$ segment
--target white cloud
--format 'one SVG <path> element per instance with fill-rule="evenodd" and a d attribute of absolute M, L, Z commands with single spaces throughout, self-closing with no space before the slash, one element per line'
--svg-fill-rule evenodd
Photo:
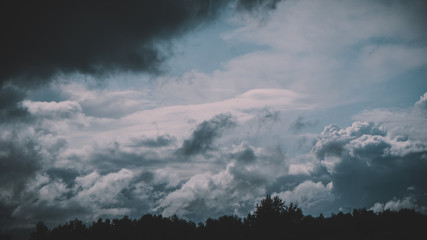
<path fill-rule="evenodd" d="M 333 186 L 332 182 L 325 185 L 321 182 L 314 182 L 310 180 L 306 180 L 298 185 L 292 190 L 282 192 L 273 194 L 279 196 L 283 200 L 288 203 L 292 203 L 296 204 L 304 210 L 309 210 L 314 207 L 318 207 L 317 205 L 327 202 L 330 202 L 334 200 L 334 197 L 332 192 Z"/>
<path fill-rule="evenodd" d="M 148 99 L 152 98 L 151 94 L 146 90 L 142 89 L 134 90 L 135 89 L 123 90 L 101 89 L 87 89 L 83 84 L 73 83 L 64 84 L 57 86 L 61 90 L 61 95 L 74 101 L 79 103 L 81 109 L 86 115 L 101 118 L 119 118 L 139 110 L 148 109 L 155 107 L 154 102 Z"/>
<path fill-rule="evenodd" d="M 425 93 L 424 94 L 424 95 L 420 97 L 420 99 L 415 103 L 415 107 L 417 107 L 421 109 L 427 109 L 427 92 Z"/>
<path fill-rule="evenodd" d="M 253 24 L 258 20 L 248 17 L 236 23 L 241 28 L 224 35 L 225 39 L 232 42 L 248 42 L 268 46 L 267 50 L 263 50 L 238 57 L 225 64 L 225 70 L 214 72 L 211 77 L 204 81 L 222 86 L 227 86 L 224 81 L 232 88 L 237 84 L 233 82 L 245 82 L 244 87 L 252 87 L 261 85 L 285 88 L 309 94 L 319 105 L 328 106 L 367 99 L 358 99 L 356 92 L 364 93 L 367 87 L 390 80 L 394 77 L 409 70 L 424 66 L 427 62 L 425 56 L 427 52 L 424 42 L 426 36 L 419 21 L 423 14 L 422 2 L 407 4 L 399 2 L 386 3 L 378 1 L 371 2 L 331 1 L 316 2 L 304 1 L 281 1 L 264 24 Z"/>
<path fill-rule="evenodd" d="M 82 178 L 75 179 L 77 183 L 76 188 L 82 187 L 84 189 L 81 189 L 76 197 L 76 199 L 84 205 L 85 204 L 93 205 L 90 203 L 96 203 L 100 207 L 104 205 L 116 203 L 118 202 L 117 195 L 126 187 L 127 187 L 134 176 L 134 174 L 131 170 L 123 169 L 115 173 L 110 173 L 101 177 L 98 173 L 92 173 Z"/>
<path fill-rule="evenodd" d="M 384 204 L 378 202 L 373 205 L 370 209 L 377 213 L 380 212 L 388 210 L 394 211 L 398 211 L 402 209 L 412 209 L 424 214 L 427 213 L 427 207 L 425 206 L 419 206 L 414 198 L 410 196 L 401 199 L 398 199 L 394 198 L 394 199 L 389 201 Z"/>
<path fill-rule="evenodd" d="M 82 112 L 82 110 L 79 103 L 70 100 L 59 102 L 35 102 L 26 100 L 21 103 L 26 108 L 27 108 L 30 113 L 39 116 L 53 118 L 70 118 L 74 115 L 78 114 Z"/>
<path fill-rule="evenodd" d="M 291 164 L 289 167 L 289 174 L 291 175 L 295 175 L 302 174 L 307 175 L 309 176 L 313 171 L 315 166 L 311 163 L 307 163 L 303 164 Z"/>
<path fill-rule="evenodd" d="M 231 113 L 239 122 L 253 119 L 256 115 L 256 111 L 268 107 L 274 110 L 288 111 L 297 109 L 304 110 L 312 108 L 312 105 L 306 104 L 301 102 L 304 96 L 295 92 L 283 89 L 253 89 L 237 96 L 224 100 L 201 104 L 175 105 L 144 110 L 136 111 L 129 114 L 118 119 L 112 119 L 96 118 L 85 116 L 80 121 L 86 123 L 85 127 L 81 129 L 71 128 L 63 122 L 48 122 L 54 129 L 57 124 L 58 130 L 68 137 L 68 141 L 71 149 L 75 148 L 80 149 L 85 145 L 97 143 L 101 145 L 104 145 L 113 140 L 124 143 L 128 145 L 132 143 L 132 139 L 140 138 L 142 136 L 153 138 L 162 135 L 170 135 L 181 139 L 186 136 L 191 129 L 195 127 L 195 124 L 211 118 L 215 115 L 222 113 Z M 84 95 L 89 94 L 84 91 Z"/>
<path fill-rule="evenodd" d="M 357 121 L 361 120 L 366 121 L 380 123 L 382 126 L 382 128 L 387 130 L 387 134 L 392 138 L 401 139 L 409 138 L 409 139 L 423 142 L 427 142 L 427 122 L 426 120 L 427 116 L 426 112 L 422 108 L 426 94 L 420 97 L 420 100 L 415 103 L 414 107 L 403 109 L 396 109 L 392 110 L 384 109 L 380 109 L 366 110 L 361 113 L 354 116 L 353 119 Z"/>

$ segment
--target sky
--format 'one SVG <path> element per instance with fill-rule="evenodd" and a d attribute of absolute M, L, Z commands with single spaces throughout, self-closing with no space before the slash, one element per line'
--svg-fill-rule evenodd
<path fill-rule="evenodd" d="M 0 11 L 2 35 L 0 53 L 0 229 L 32 228 L 40 220 L 52 227 L 75 218 L 88 222 L 101 218 L 139 217 L 147 213 L 179 216 L 196 222 L 224 215 L 246 216 L 266 194 L 278 196 L 287 203 L 296 203 L 305 214 L 324 215 L 364 207 L 376 211 L 410 208 L 427 215 L 427 22 L 425 1 L 371 1 L 239 0 L 227 1 L 165 0 L 161 1 L 86 1 L 6 2 Z"/>

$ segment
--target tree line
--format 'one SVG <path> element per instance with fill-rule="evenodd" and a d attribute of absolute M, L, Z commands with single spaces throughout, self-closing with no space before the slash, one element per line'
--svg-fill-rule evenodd
<path fill-rule="evenodd" d="M 215 219 L 209 218 L 203 223 L 195 223 L 175 216 L 165 217 L 158 215 L 147 214 L 138 219 L 131 219 L 126 216 L 120 219 L 100 219 L 87 226 L 81 221 L 76 219 L 50 229 L 42 222 L 38 222 L 30 236 L 29 240 L 69 240 L 73 239 L 85 240 L 94 239 L 111 240 L 115 239 L 126 240 L 154 240 L 173 239 L 180 240 L 205 239 L 209 240 L 226 239 L 241 240 L 276 239 L 384 239 L 426 239 L 427 216 L 418 213 L 413 210 L 405 209 L 398 211 L 385 211 L 378 213 L 364 209 L 356 209 L 349 213 L 340 212 L 329 217 L 304 215 L 301 209 L 292 203 L 288 205 L 279 198 L 268 195 L 255 207 L 253 212 L 242 218 L 231 215 L 226 215 Z"/>

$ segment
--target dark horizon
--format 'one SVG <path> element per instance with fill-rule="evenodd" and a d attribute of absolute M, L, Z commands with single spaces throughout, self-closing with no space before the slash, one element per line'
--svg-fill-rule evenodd
<path fill-rule="evenodd" d="M 37 223 L 35 230 L 30 235 L 29 240 L 80 239 L 115 239 L 119 238 L 132 239 L 172 239 L 234 239 L 324 239 L 415 239 L 425 236 L 424 227 L 427 222 L 427 215 L 417 214 L 414 210 L 404 209 L 397 211 L 386 210 L 375 214 L 372 210 L 360 209 L 355 209 L 350 213 L 340 212 L 329 217 L 305 215 L 299 207 L 292 203 L 286 204 L 280 198 L 267 195 L 255 208 L 252 212 L 243 218 L 233 215 L 225 215 L 216 219 L 210 218 L 197 224 L 191 221 L 179 218 L 175 215 L 166 218 L 161 215 L 144 214 L 140 219 L 131 219 L 125 216 L 120 219 L 99 219 L 86 226 L 82 221 L 75 219 L 50 229 L 41 222 Z"/>

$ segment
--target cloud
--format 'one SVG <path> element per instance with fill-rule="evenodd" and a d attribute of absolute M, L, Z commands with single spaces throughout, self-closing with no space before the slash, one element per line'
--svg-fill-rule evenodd
<path fill-rule="evenodd" d="M 333 186 L 332 182 L 325 184 L 321 182 L 314 182 L 310 180 L 306 180 L 298 185 L 292 190 L 277 193 L 273 194 L 276 195 L 289 204 L 292 203 L 296 204 L 300 207 L 305 211 L 312 211 L 313 208 L 319 208 L 319 205 L 325 202 L 330 202 L 334 200 L 334 197 L 332 192 Z"/>
<path fill-rule="evenodd" d="M 48 175 L 50 179 L 55 180 L 59 180 L 65 184 L 68 186 L 66 187 L 72 187 L 76 178 L 76 177 L 80 175 L 79 172 L 73 169 L 57 168 L 50 168 L 46 170 L 47 177 Z"/>
<path fill-rule="evenodd" d="M 14 19 L 10 21 L 2 21 L 1 27 L 5 36 L 0 45 L 3 58 L 0 63 L 4 67 L 0 77 L 0 83 L 7 81 L 14 81 L 22 86 L 27 87 L 49 81 L 54 74 L 79 72 L 85 74 L 107 75 L 117 72 L 146 72 L 155 73 L 161 71 L 161 64 L 170 54 L 165 46 L 172 40 L 202 24 L 211 21 L 220 15 L 222 9 L 229 5 L 227 1 L 148 1 L 93 1 L 89 3 L 71 2 L 51 2 L 35 3 L 30 1 L 20 2 L 9 2 L 2 7 L 1 15 L 6 19 Z M 275 1 L 257 1 L 257 5 L 251 1 L 239 0 L 237 5 L 245 6 L 244 10 L 249 11 L 259 7 L 262 2 L 277 2 Z"/>
<path fill-rule="evenodd" d="M 419 102 L 418 100 L 415 104 L 415 107 L 425 110 L 427 110 L 427 92 L 425 93 L 424 94 L 424 95 L 420 97 Z"/>
<path fill-rule="evenodd" d="M 242 8 L 248 10 L 258 9 L 261 8 L 268 9 L 272 9 L 276 8 L 277 3 L 281 1 L 279 0 L 270 0 L 266 1 L 262 0 L 247 0 L 245 1 L 238 1 L 237 6 L 238 8 Z"/>
<path fill-rule="evenodd" d="M 251 52 L 232 59 L 225 64 L 223 69 L 215 71 L 206 77 L 213 88 L 228 89 L 232 86 L 239 86 L 243 88 L 278 87 L 308 94 L 318 107 L 338 105 L 356 101 L 366 101 L 366 88 L 391 81 L 401 74 L 413 71 L 419 71 L 426 63 L 425 57 L 427 49 L 425 43 L 426 35 L 421 23 L 425 18 L 424 12 L 427 6 L 423 1 L 416 1 L 409 4 L 398 2 L 387 4 L 381 1 L 367 2 L 356 2 L 326 1 L 319 3 L 303 0 L 299 1 L 282 1 L 276 4 L 276 9 L 269 15 L 269 19 L 262 26 L 256 24 L 257 20 L 249 17 L 236 21 L 237 29 L 224 34 L 224 39 L 232 43 L 247 44 L 256 44 L 266 49 Z M 370 101 L 380 101 L 375 94 Z M 245 84 L 237 85 L 244 79 Z"/>
<path fill-rule="evenodd" d="M 167 135 L 162 135 L 158 136 L 155 138 L 147 138 L 137 139 L 133 139 L 131 147 L 143 147 L 154 148 L 165 147 L 170 145 L 176 142 L 176 138 L 172 136 L 165 134 Z"/>
<path fill-rule="evenodd" d="M 102 176 L 95 172 L 85 176 L 76 178 L 76 188 L 80 186 L 84 189 L 77 194 L 76 199 L 84 204 L 93 205 L 89 203 L 95 203 L 96 205 L 103 206 L 111 204 L 116 204 L 120 201 L 116 198 L 124 188 L 128 186 L 134 176 L 134 172 L 130 170 L 126 169 L 122 169 L 117 172 L 110 173 Z"/>
<path fill-rule="evenodd" d="M 212 146 L 214 139 L 220 135 L 221 130 L 229 128 L 235 126 L 236 122 L 232 118 L 231 114 L 220 114 L 215 116 L 211 119 L 207 121 L 204 121 L 198 125 L 191 135 L 190 139 L 184 141 L 182 147 L 177 152 L 181 153 L 186 156 L 190 156 L 196 154 L 202 154 L 209 150 L 212 150 L 213 146 Z"/>
<path fill-rule="evenodd" d="M 219 7 L 224 3 L 220 2 L 211 5 L 206 2 L 194 1 L 172 1 L 155 3 L 148 1 L 127 1 L 119 3 L 112 1 L 94 2 L 88 3 L 63 3 L 51 2 L 47 3 L 17 2 L 9 3 L 4 6 L 3 16 L 15 20 L 2 26 L 6 37 L 1 45 L 4 53 L 2 64 L 8 71 L 2 71 L 0 78 L 3 81 L 7 79 L 24 75 L 26 82 L 44 81 L 57 71 L 66 72 L 97 73 L 119 71 L 158 71 L 158 65 L 164 57 L 155 46 L 156 41 L 166 40 L 188 30 L 216 15 Z"/>
<path fill-rule="evenodd" d="M 354 116 L 354 123 L 341 128 L 316 115 L 330 115 L 325 118 L 339 122 L 365 106 L 381 105 L 384 96 L 378 96 L 374 88 L 400 77 L 405 84 L 407 79 L 402 75 L 425 64 L 425 32 L 423 23 L 425 4 L 420 2 L 410 3 L 357 2 L 261 1 L 226 2 L 172 1 L 168 4 L 142 1 L 126 15 L 122 17 L 132 3 L 125 3 L 111 10 L 103 7 L 115 5 L 107 1 L 95 7 L 90 4 L 78 10 L 80 18 L 70 17 L 81 3 L 56 3 L 39 12 L 23 8 L 22 13 L 28 13 L 28 26 L 34 25 L 33 31 L 42 31 L 8 46 L 0 63 L 7 69 L 0 74 L 0 162 L 5 168 L 0 169 L 0 222 L 12 225 L 31 224 L 38 219 L 61 223 L 71 217 L 77 217 L 90 222 L 98 217 L 138 217 L 146 213 L 178 214 L 196 221 L 225 214 L 244 215 L 253 209 L 255 202 L 268 193 L 278 194 L 289 202 L 296 202 L 308 214 L 335 211 L 340 207 L 358 207 L 396 208 L 400 206 L 425 206 L 427 155 L 426 94 L 413 107 L 402 109 L 370 109 Z M 229 17 L 227 24 L 235 24 L 239 28 L 222 35 L 228 48 L 248 45 L 248 52 L 222 64 L 222 69 L 204 73 L 194 70 L 179 76 L 147 76 L 139 73 L 157 73 L 163 69 L 163 61 L 173 53 L 173 39 L 205 26 L 220 15 Z M 107 85 L 91 85 L 91 79 L 112 79 Z M 59 21 L 52 21 L 53 13 L 64 18 Z M 32 34 L 22 29 L 13 31 L 22 35 Z M 347 108 L 344 114 L 338 113 L 343 109 L 330 107 L 339 105 Z M 236 9 L 252 13 L 229 14 Z M 411 199 L 406 199 L 408 187 L 412 188 Z M 327 125 L 319 136 L 320 123 Z M 69 9 L 50 11 L 68 5 Z M 86 17 L 87 26 L 82 25 Z"/>
<path fill-rule="evenodd" d="M 303 116 L 299 116 L 291 126 L 291 129 L 294 129 L 295 132 L 297 132 L 303 129 L 313 127 L 317 125 L 318 123 L 318 121 L 311 121 L 305 120 Z"/>
<path fill-rule="evenodd" d="M 181 187 L 169 193 L 165 198 L 161 200 L 159 206 L 155 209 L 160 211 L 165 215 L 171 215 L 175 213 L 179 215 L 200 221 L 204 221 L 207 216 L 203 212 L 209 212 L 210 217 L 218 216 L 226 214 L 231 214 L 244 215 L 252 209 L 258 197 L 265 194 L 269 185 L 273 184 L 278 177 L 284 175 L 286 171 L 286 163 L 284 155 L 277 149 L 274 151 L 266 151 L 252 147 L 243 141 L 240 145 L 233 145 L 229 148 L 225 148 L 221 149 L 223 158 L 227 159 L 227 164 L 215 172 L 213 170 L 194 175 L 183 183 Z"/>
<path fill-rule="evenodd" d="M 73 173 L 73 184 L 66 184 L 63 180 L 64 172 L 70 171 L 60 171 L 60 178 L 47 176 L 43 174 L 37 176 L 25 191 L 26 198 L 21 200 L 18 205 L 14 208 L 12 215 L 15 218 L 30 221 L 34 219 L 46 219 L 50 224 L 54 223 L 57 224 L 66 219 L 77 217 L 86 221 L 90 221 L 99 217 L 108 216 L 120 216 L 131 213 L 133 206 L 128 204 L 125 208 L 122 204 L 126 198 L 122 191 L 131 185 L 136 173 L 125 168 L 118 171 L 103 175 L 96 172 L 92 172 L 86 175 L 76 176 Z"/>
<path fill-rule="evenodd" d="M 375 203 L 370 209 L 376 213 L 388 210 L 394 211 L 398 211 L 402 209 L 411 209 L 415 210 L 424 214 L 427 212 L 427 207 L 425 206 L 420 206 L 416 204 L 416 200 L 411 196 L 410 196 L 400 199 L 394 199 L 387 202 L 385 204 L 381 203 Z"/>
<path fill-rule="evenodd" d="M 80 105 L 76 102 L 72 101 L 52 102 L 34 102 L 26 100 L 22 102 L 22 106 L 28 110 L 31 114 L 40 117 L 45 117 L 57 119 L 65 118 L 69 118 L 76 114 L 82 112 Z"/>
<path fill-rule="evenodd" d="M 8 86 L 0 86 L 0 123 L 6 123 L 10 121 L 28 121 L 30 117 L 26 109 L 21 106 L 20 103 L 25 96 L 25 91 L 10 85 Z"/>
<path fill-rule="evenodd" d="M 319 139 L 312 150 L 322 165 L 329 173 L 334 185 L 334 191 L 343 203 L 351 207 L 358 206 L 372 206 L 375 202 L 387 200 L 397 196 L 403 196 L 407 188 L 413 186 L 417 189 L 417 194 L 425 194 L 427 189 L 424 183 L 427 179 L 423 172 L 427 171 L 427 144 L 412 128 L 422 131 L 426 126 L 425 116 L 420 114 L 415 106 L 409 109 L 402 109 L 401 112 L 396 111 L 392 112 L 382 111 L 387 115 L 395 116 L 395 118 L 384 118 L 377 116 L 378 112 L 374 110 L 370 113 L 364 111 L 363 116 L 371 116 L 384 121 L 370 122 L 354 122 L 351 127 L 341 129 L 336 126 L 326 126 Z M 401 121 L 418 123 L 407 128 L 401 125 Z M 415 198 L 423 205 L 427 204 L 423 198 Z"/>
<path fill-rule="evenodd" d="M 19 122 L 14 124 L 4 124 L 0 125 L 0 165 L 2 166 L 0 169 L 0 206 L 2 210 L 0 221 L 0 227 L 9 227 L 15 224 L 21 224 L 23 219 L 15 218 L 16 209 L 22 204 L 28 201 L 34 200 L 34 193 L 27 191 L 34 185 L 33 183 L 38 181 L 38 173 L 51 164 L 57 157 L 64 143 L 59 139 L 52 139 L 48 142 L 43 141 L 38 130 Z"/>
<path fill-rule="evenodd" d="M 0 226 L 2 226 L 9 223 L 13 210 L 20 201 L 21 195 L 25 188 L 27 183 L 35 177 L 37 171 L 42 168 L 42 157 L 37 148 L 41 147 L 32 139 L 26 139 L 19 136 L 15 136 L 11 138 L 4 139 L 7 132 L 3 130 L 0 140 L 0 163 L 2 167 L 0 169 L 0 205 L 3 209 L 2 213 L 2 217 L 0 220 Z"/>

